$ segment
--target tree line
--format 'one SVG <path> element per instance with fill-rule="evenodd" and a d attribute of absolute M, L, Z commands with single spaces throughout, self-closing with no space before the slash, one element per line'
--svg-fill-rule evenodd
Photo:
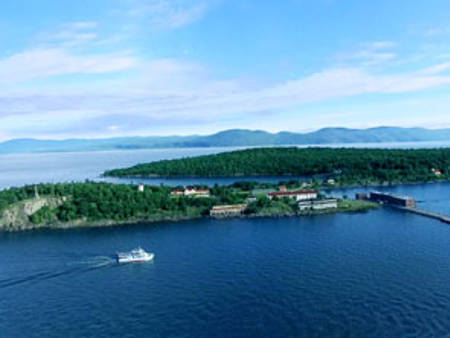
<path fill-rule="evenodd" d="M 285 175 L 306 176 L 324 174 L 334 177 L 343 183 L 400 182 L 410 182 L 427 181 L 439 179 L 448 179 L 450 172 L 450 148 L 434 149 L 366 149 L 344 148 L 305 148 L 287 147 L 285 148 L 262 148 L 228 152 L 218 154 L 171 160 L 165 160 L 133 166 L 129 168 L 112 170 L 105 172 L 105 176 L 166 176 L 170 177 L 181 176 L 240 176 Z M 433 168 L 441 170 L 442 175 L 438 176 L 431 172 Z"/>
<path fill-rule="evenodd" d="M 122 221 L 126 220 L 143 219 L 160 215 L 173 216 L 207 213 L 214 202 L 214 200 L 188 197 L 170 198 L 170 187 L 147 186 L 144 192 L 139 192 L 136 186 L 130 185 L 122 185 L 103 183 L 85 182 L 87 183 L 43 184 L 9 189 L 0 191 L 0 212 L 11 204 L 35 197 L 35 188 L 40 196 L 59 197 L 65 197 L 64 202 L 56 208 L 52 209 L 44 207 L 31 216 L 31 222 L 36 223 L 67 222 L 79 219 L 85 219 L 89 221 L 106 220 Z"/>
<path fill-rule="evenodd" d="M 110 220 L 114 221 L 143 220 L 154 217 L 200 216 L 209 214 L 209 210 L 215 205 L 224 204 L 244 203 L 250 193 L 230 187 L 216 186 L 211 188 L 211 198 L 199 198 L 183 196 L 174 197 L 169 194 L 174 188 L 163 186 L 146 186 L 143 192 L 138 191 L 137 186 L 132 185 L 90 182 L 82 183 L 67 183 L 31 185 L 18 188 L 12 188 L 0 191 L 0 215 L 9 205 L 34 198 L 36 193 L 42 197 L 53 197 L 62 199 L 62 204 L 55 208 L 44 207 L 40 209 L 29 218 L 34 224 L 62 222 L 67 222 L 82 219 L 90 221 Z M 196 188 L 206 188 L 201 185 Z"/>

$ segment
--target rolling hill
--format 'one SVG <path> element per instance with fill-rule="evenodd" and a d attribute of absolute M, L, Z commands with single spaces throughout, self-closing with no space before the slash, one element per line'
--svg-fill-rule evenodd
<path fill-rule="evenodd" d="M 87 151 L 133 149 L 206 147 L 219 147 L 297 145 L 318 145 L 322 144 L 404 142 L 439 141 L 450 141 L 450 129 L 439 129 L 435 130 L 420 128 L 379 127 L 366 129 L 332 128 L 325 128 L 309 133 L 301 133 L 285 132 L 273 133 L 257 130 L 233 129 L 206 136 L 176 136 L 154 137 L 129 137 L 98 139 L 39 140 L 35 139 L 15 139 L 0 143 L 0 153 L 60 152 L 75 151 Z"/>

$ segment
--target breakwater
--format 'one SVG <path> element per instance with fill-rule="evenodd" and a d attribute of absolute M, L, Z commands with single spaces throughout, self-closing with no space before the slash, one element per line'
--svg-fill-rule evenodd
<path fill-rule="evenodd" d="M 450 216 L 444 215 L 442 214 L 429 211 L 418 208 L 407 207 L 395 206 L 392 205 L 391 207 L 408 212 L 414 213 L 420 215 L 431 218 L 436 219 L 447 224 L 450 224 Z"/>
<path fill-rule="evenodd" d="M 391 207 L 400 210 L 413 213 L 430 218 L 432 218 L 448 224 L 450 224 L 450 216 L 418 208 L 417 209 L 417 204 L 415 199 L 409 196 L 404 196 L 394 195 L 389 193 L 377 192 L 371 192 L 369 195 L 364 193 L 356 193 L 356 200 L 367 200 Z"/>

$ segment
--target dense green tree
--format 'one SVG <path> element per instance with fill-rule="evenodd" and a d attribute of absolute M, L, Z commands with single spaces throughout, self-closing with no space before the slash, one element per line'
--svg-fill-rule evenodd
<path fill-rule="evenodd" d="M 310 148 L 302 149 L 290 147 L 288 148 L 266 148 L 250 149 L 196 157 L 173 160 L 165 160 L 144 164 L 140 164 L 130 168 L 107 171 L 104 175 L 115 176 L 146 176 L 150 175 L 171 176 L 239 176 L 286 175 L 313 176 L 313 181 L 320 181 L 319 175 L 326 175 L 334 178 L 343 184 L 367 184 L 373 182 L 416 182 L 450 178 L 450 148 L 430 149 L 394 149 Z M 242 182 L 233 186 L 250 190 L 254 182 Z M 443 174 L 439 177 L 432 172 L 432 168 L 438 168 Z"/>
<path fill-rule="evenodd" d="M 50 184 L 37 185 L 40 197 L 64 197 L 65 201 L 59 206 L 53 209 L 43 207 L 29 218 L 34 223 L 46 223 L 55 221 L 67 222 L 79 219 L 85 219 L 89 221 L 106 220 L 114 220 L 118 221 L 139 219 L 143 219 L 158 216 L 167 216 L 186 215 L 190 213 L 198 214 L 207 213 L 214 204 L 219 202 L 220 198 L 192 198 L 186 197 L 174 198 L 170 196 L 171 189 L 167 187 L 146 187 L 145 192 L 139 192 L 137 186 L 87 182 L 86 183 Z M 0 191 L 0 212 L 9 205 L 23 200 L 35 198 L 35 186 L 27 186 L 20 188 L 13 188 Z"/>

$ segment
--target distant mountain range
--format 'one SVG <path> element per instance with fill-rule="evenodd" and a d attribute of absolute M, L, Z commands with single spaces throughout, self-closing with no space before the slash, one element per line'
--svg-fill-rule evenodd
<path fill-rule="evenodd" d="M 414 142 L 427 141 L 450 141 L 450 129 L 442 129 L 434 130 L 418 128 L 378 127 L 367 129 L 325 128 L 311 133 L 298 133 L 286 132 L 272 133 L 256 130 L 233 129 L 206 136 L 178 136 L 156 137 L 130 137 L 99 139 L 40 140 L 34 139 L 15 139 L 0 143 L 0 153 L 62 152 L 133 149 L 170 148 L 205 147 L 271 146 L 282 145 L 310 145 L 352 143 Z"/>

